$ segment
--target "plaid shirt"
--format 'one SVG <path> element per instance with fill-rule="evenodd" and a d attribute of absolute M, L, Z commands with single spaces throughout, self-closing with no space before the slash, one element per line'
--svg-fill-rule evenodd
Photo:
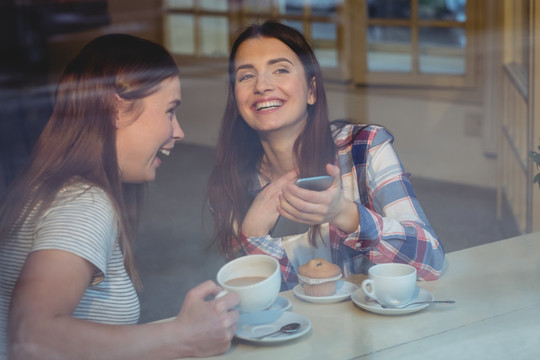
<path fill-rule="evenodd" d="M 370 125 L 364 128 L 357 125 L 347 125 L 333 137 L 338 149 L 336 164 L 340 169 L 344 195 L 357 204 L 361 222 L 354 233 L 345 233 L 330 223 L 329 240 L 333 262 L 342 268 L 345 277 L 355 273 L 365 273 L 372 264 L 393 262 L 406 263 L 415 267 L 420 278 L 426 280 L 436 280 L 440 275 L 444 260 L 444 250 L 428 221 L 417 199 L 410 182 L 392 145 L 393 136 L 380 126 Z M 241 233 L 236 243 L 235 256 L 242 256 L 248 254 L 265 254 L 275 257 L 280 261 L 282 273 L 282 290 L 290 289 L 298 282 L 295 270 L 289 262 L 280 238 L 273 238 L 269 235 L 262 237 L 248 237 Z M 261 190 L 263 184 L 259 174 L 254 174 L 255 193 Z"/>

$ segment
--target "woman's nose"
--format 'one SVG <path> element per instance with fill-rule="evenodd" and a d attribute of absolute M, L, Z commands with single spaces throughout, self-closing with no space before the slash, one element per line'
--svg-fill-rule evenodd
<path fill-rule="evenodd" d="M 268 76 L 263 74 L 264 75 L 259 75 L 256 80 L 255 89 L 255 93 L 262 94 L 273 89 L 273 85 Z"/>
<path fill-rule="evenodd" d="M 176 118 L 173 122 L 173 132 L 172 137 L 176 140 L 182 140 L 185 136 L 184 132 L 179 123 L 177 119 Z"/>

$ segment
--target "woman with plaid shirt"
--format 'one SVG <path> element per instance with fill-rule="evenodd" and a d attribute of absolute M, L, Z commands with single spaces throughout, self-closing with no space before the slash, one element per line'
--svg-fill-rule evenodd
<path fill-rule="evenodd" d="M 321 257 L 341 266 L 345 276 L 355 273 L 364 273 L 374 263 L 398 262 L 410 264 L 416 268 L 421 279 L 430 280 L 438 278 L 444 261 L 444 251 L 417 200 L 408 178 L 392 145 L 393 137 L 383 127 L 372 125 L 365 126 L 343 121 L 330 123 L 320 67 L 311 48 L 301 33 L 283 24 L 269 21 L 261 25 L 252 25 L 239 36 L 232 48 L 229 64 L 229 94 L 218 143 L 217 160 L 209 182 L 208 197 L 214 216 L 216 238 L 223 253 L 229 258 L 250 254 L 268 254 L 280 260 L 283 278 L 282 289 L 289 289 L 297 283 L 296 272 L 299 266 L 316 257 Z M 279 215 L 310 226 L 308 233 L 275 238 L 269 234 Z M 303 189 L 293 184 L 297 178 L 329 174 L 335 179 L 328 189 L 320 192 Z"/>

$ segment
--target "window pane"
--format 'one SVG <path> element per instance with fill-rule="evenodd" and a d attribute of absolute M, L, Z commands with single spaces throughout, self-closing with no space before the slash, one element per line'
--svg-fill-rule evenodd
<path fill-rule="evenodd" d="M 308 3 L 311 5 L 311 11 L 312 15 L 319 16 L 332 16 L 336 14 L 336 7 L 338 2 L 342 4 L 342 0 L 313 0 Z"/>
<path fill-rule="evenodd" d="M 193 36 L 194 32 L 194 20 L 192 15 L 174 14 L 172 15 L 168 15 L 168 27 L 167 32 L 169 33 L 170 39 L 169 49 L 173 54 L 191 55 L 195 55 L 195 45 Z"/>
<path fill-rule="evenodd" d="M 302 22 L 298 21 L 284 20 L 282 23 L 291 27 L 299 31 L 303 34 L 305 35 L 303 27 Z"/>
<path fill-rule="evenodd" d="M 384 18 L 405 19 L 409 19 L 411 14 L 411 0 L 367 0 L 368 12 L 368 18 Z"/>
<path fill-rule="evenodd" d="M 243 6 L 244 8 L 247 12 L 259 14 L 260 13 L 267 13 L 271 11 L 271 7 L 273 0 L 244 0 L 244 4 Z"/>
<path fill-rule="evenodd" d="M 194 0 L 167 0 L 165 4 L 166 8 L 185 9 L 192 9 L 194 6 Z"/>
<path fill-rule="evenodd" d="M 338 67 L 338 59 L 336 45 L 337 47 L 337 26 L 333 23 L 328 23 L 314 22 L 312 25 L 312 33 L 311 35 L 314 46 L 314 51 L 321 66 L 328 67 Z"/>
<path fill-rule="evenodd" d="M 419 1 L 419 17 L 422 19 L 429 19 L 444 20 L 464 22 L 466 21 L 466 0 L 427 0 L 425 1 Z"/>
<path fill-rule="evenodd" d="M 199 20 L 200 24 L 199 28 L 201 32 L 201 49 L 202 55 L 217 57 L 227 57 L 229 49 L 228 38 L 228 20 L 226 17 L 208 16 L 201 16 Z"/>
<path fill-rule="evenodd" d="M 206 10 L 223 11 L 227 11 L 228 9 L 228 1 L 226 0 L 199 0 L 199 4 L 201 8 L 202 9 Z"/>
<path fill-rule="evenodd" d="M 278 8 L 280 13 L 282 14 L 297 15 L 301 15 L 303 12 L 303 0 L 278 0 Z"/>
<path fill-rule="evenodd" d="M 442 74 L 465 74 L 465 53 L 466 39 L 465 30 L 461 28 L 445 28 L 426 27 L 420 28 L 419 39 L 420 48 L 419 69 L 421 73 Z"/>
<path fill-rule="evenodd" d="M 373 72 L 412 72 L 411 39 L 410 29 L 406 27 L 369 26 L 367 34 L 368 52 L 368 71 Z"/>

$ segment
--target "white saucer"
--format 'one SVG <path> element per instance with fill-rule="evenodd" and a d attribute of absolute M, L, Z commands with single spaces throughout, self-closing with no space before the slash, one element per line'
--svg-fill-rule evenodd
<path fill-rule="evenodd" d="M 378 303 L 366 296 L 362 288 L 358 288 L 351 296 L 352 301 L 358 306 L 363 309 L 377 314 L 386 315 L 403 315 L 419 311 L 429 306 L 431 304 L 424 304 L 412 305 L 402 309 L 392 308 L 383 308 Z M 410 302 L 421 301 L 429 301 L 434 300 L 434 296 L 427 290 L 417 287 Z"/>
<path fill-rule="evenodd" d="M 279 295 L 274 303 L 268 310 L 279 310 L 286 311 L 291 309 L 292 305 L 291 301 L 288 299 L 283 297 L 279 297 Z"/>
<path fill-rule="evenodd" d="M 300 337 L 310 331 L 311 327 L 311 322 L 305 316 L 289 311 L 282 311 L 280 316 L 271 323 L 265 324 L 256 324 L 244 322 L 243 314 L 240 316 L 238 328 L 235 334 L 236 337 L 243 340 L 259 343 L 275 343 L 289 341 Z M 259 339 L 257 337 L 277 331 L 283 326 L 295 322 L 301 325 L 299 331 L 290 334 L 280 333 Z"/>
<path fill-rule="evenodd" d="M 294 295 L 303 300 L 308 302 L 321 304 L 336 303 L 348 299 L 351 295 L 358 287 L 354 284 L 348 281 L 338 280 L 336 286 L 336 291 L 333 295 L 329 296 L 310 296 L 305 294 L 303 287 L 299 284 L 294 287 L 293 290 Z"/>

